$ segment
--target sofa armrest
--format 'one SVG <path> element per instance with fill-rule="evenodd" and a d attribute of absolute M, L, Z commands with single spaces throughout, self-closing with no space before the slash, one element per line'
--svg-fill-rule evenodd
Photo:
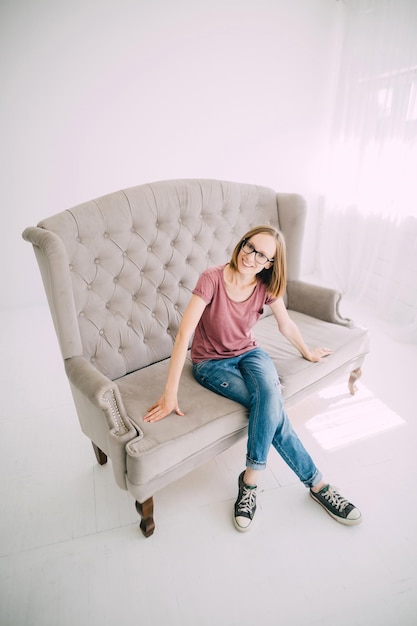
<path fill-rule="evenodd" d="M 126 414 L 118 388 L 116 384 L 92 365 L 82 356 L 76 356 L 65 360 L 65 367 L 66 373 L 72 385 L 77 389 L 95 406 L 103 410 L 106 416 L 109 427 L 122 434 L 129 430 L 128 420 Z M 114 397 L 115 407 L 110 406 L 109 401 L 111 397 Z M 113 409 L 117 407 L 116 411 Z"/>
<path fill-rule="evenodd" d="M 317 319 L 350 327 L 354 326 L 352 320 L 342 317 L 339 312 L 339 304 L 342 296 L 340 292 L 332 288 L 324 287 L 301 281 L 289 281 L 287 285 L 287 308 L 308 315 Z"/>
<path fill-rule="evenodd" d="M 126 456 L 125 447 L 127 443 L 141 434 L 131 423 L 127 415 L 117 384 L 108 378 L 94 367 L 82 356 L 76 356 L 65 360 L 65 368 L 69 381 L 76 391 L 88 401 L 95 409 L 101 410 L 107 420 L 108 430 L 107 436 L 109 452 L 116 481 L 121 488 L 126 489 Z M 79 415 L 80 420 L 88 420 L 88 415 Z"/>

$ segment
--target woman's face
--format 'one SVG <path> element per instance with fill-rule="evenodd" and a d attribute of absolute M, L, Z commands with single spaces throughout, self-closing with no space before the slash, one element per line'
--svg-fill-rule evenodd
<path fill-rule="evenodd" d="M 256 275 L 264 269 L 270 268 L 272 264 L 269 260 L 275 259 L 276 247 L 275 239 L 270 235 L 266 233 L 260 233 L 249 238 L 246 245 L 242 246 L 238 255 L 238 270 L 243 273 Z M 267 263 L 263 263 L 266 257 Z"/>

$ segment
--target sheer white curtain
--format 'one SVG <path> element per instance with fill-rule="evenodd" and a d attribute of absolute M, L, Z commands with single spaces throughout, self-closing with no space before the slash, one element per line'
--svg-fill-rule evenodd
<path fill-rule="evenodd" d="M 417 341 L 417 0 L 345 0 L 346 10 L 343 44 L 330 150 L 330 156 L 319 230 L 320 272 L 325 281 L 337 286 L 344 292 L 369 304 L 380 317 L 396 325 L 396 334 L 408 341 Z"/>

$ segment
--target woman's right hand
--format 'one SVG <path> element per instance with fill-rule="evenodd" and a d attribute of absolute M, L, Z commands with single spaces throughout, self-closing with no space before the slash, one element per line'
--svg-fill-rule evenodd
<path fill-rule="evenodd" d="M 183 416 L 184 414 L 180 409 L 178 405 L 178 400 L 176 394 L 169 394 L 165 392 L 160 399 L 147 410 L 147 412 L 143 418 L 147 422 L 155 422 L 160 420 L 164 418 L 174 411 L 178 416 Z"/>
<path fill-rule="evenodd" d="M 178 403 L 177 395 L 180 378 L 186 357 L 187 352 L 190 339 L 205 308 L 206 304 L 203 299 L 198 296 L 193 294 L 189 303 L 186 308 L 179 327 L 169 365 L 167 380 L 163 393 L 159 400 L 149 408 L 143 418 L 145 422 L 154 422 L 159 421 L 173 412 L 180 416 L 185 415 L 180 409 Z"/>

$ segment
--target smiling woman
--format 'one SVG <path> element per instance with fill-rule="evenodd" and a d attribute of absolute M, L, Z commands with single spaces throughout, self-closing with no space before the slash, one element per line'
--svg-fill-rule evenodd
<path fill-rule="evenodd" d="M 205 270 L 198 280 L 181 322 L 172 353 L 165 387 L 159 400 L 150 407 L 143 419 L 150 423 L 159 421 L 174 411 L 179 415 L 184 415 L 178 404 L 178 389 L 190 340 L 194 376 L 199 383 L 211 391 L 239 403 L 248 409 L 249 422 L 245 470 L 240 475 L 238 481 L 238 495 L 234 509 L 234 522 L 238 531 L 246 531 L 250 528 L 256 509 L 256 493 L 259 471 L 265 470 L 269 451 L 272 445 L 309 490 L 311 495 L 339 522 L 350 525 L 360 523 L 361 513 L 332 487 L 325 483 L 321 473 L 293 429 L 284 408 L 280 382 L 272 359 L 258 344 L 252 332 L 266 305 L 270 307 L 280 333 L 309 361 L 320 362 L 333 351 L 323 347 L 310 349 L 306 344 L 296 324 L 291 320 L 283 301 L 286 284 L 286 260 L 284 239 L 281 233 L 272 227 L 262 225 L 248 231 L 235 246 L 230 263 Z"/>

